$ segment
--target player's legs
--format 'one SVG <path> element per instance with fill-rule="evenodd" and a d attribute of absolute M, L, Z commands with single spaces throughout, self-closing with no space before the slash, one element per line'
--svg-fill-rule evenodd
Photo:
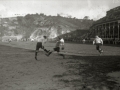
<path fill-rule="evenodd" d="M 58 53 L 59 55 L 63 57 L 64 60 L 65 56 L 64 54 L 63 54 Z"/>
<path fill-rule="evenodd" d="M 58 51 L 58 47 L 54 47 L 56 48 L 53 48 L 53 50 L 48 52 L 49 53 L 45 55 L 49 56 L 51 54 L 53 53 L 51 52 Z"/>
<path fill-rule="evenodd" d="M 100 54 L 100 56 L 103 51 L 101 47 L 101 44 L 97 44 L 96 48 Z"/>
<path fill-rule="evenodd" d="M 96 50 L 99 50 L 99 44 L 96 44 Z"/>
<path fill-rule="evenodd" d="M 103 51 L 101 47 L 101 43 L 99 46 L 99 49 L 100 55 Z"/>
<path fill-rule="evenodd" d="M 37 48 L 35 52 L 35 58 L 37 61 L 37 55 L 39 51 L 39 48 Z"/>
<path fill-rule="evenodd" d="M 54 47 L 52 51 L 49 50 L 47 54 L 45 55 L 49 56 L 51 54 L 53 54 L 51 53 L 55 51 L 55 49 Z"/>
<path fill-rule="evenodd" d="M 35 58 L 37 61 L 37 55 L 39 51 L 39 47 L 40 49 L 42 47 L 42 43 L 41 42 L 37 42 L 35 54 Z"/>
<path fill-rule="evenodd" d="M 65 55 L 64 54 L 60 54 L 60 47 L 57 47 L 56 50 L 58 54 L 59 55 L 63 57 L 64 59 L 65 57 Z"/>
<path fill-rule="evenodd" d="M 60 54 L 60 47 L 55 47 L 57 48 L 53 48 L 53 51 L 48 51 L 50 52 L 46 55 L 49 56 L 51 53 L 52 55 L 52 52 L 56 51 L 58 54 L 59 55 L 63 57 L 64 59 L 65 57 L 65 55 L 64 54 Z"/>
<path fill-rule="evenodd" d="M 37 61 L 37 56 L 38 50 L 36 50 L 35 53 L 35 58 Z"/>
<path fill-rule="evenodd" d="M 53 54 L 51 53 L 55 51 L 59 54 L 57 55 L 63 56 L 64 59 L 65 57 L 65 55 L 59 53 L 60 51 L 60 47 L 55 47 L 57 48 L 53 48 L 53 51 L 48 51 L 50 52 L 46 55 L 49 56 L 51 54 Z"/>
<path fill-rule="evenodd" d="M 43 45 L 42 48 L 40 49 L 42 49 L 47 53 L 50 51 L 46 49 L 45 49 Z"/>

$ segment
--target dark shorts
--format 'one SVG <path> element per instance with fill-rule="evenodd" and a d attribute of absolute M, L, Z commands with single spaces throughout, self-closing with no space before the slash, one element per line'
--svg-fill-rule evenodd
<path fill-rule="evenodd" d="M 55 49 L 54 47 L 54 51 L 60 52 L 60 47 L 56 47 Z"/>
<path fill-rule="evenodd" d="M 97 43 L 96 46 L 96 50 L 100 50 L 101 48 L 102 43 L 101 45 L 101 43 Z"/>
<path fill-rule="evenodd" d="M 43 49 L 42 42 L 37 42 L 36 49 L 37 50 L 39 50 L 39 48 Z"/>

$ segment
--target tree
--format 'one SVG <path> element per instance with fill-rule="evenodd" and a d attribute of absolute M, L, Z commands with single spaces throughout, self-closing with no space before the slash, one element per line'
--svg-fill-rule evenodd
<path fill-rule="evenodd" d="M 89 20 L 89 16 L 86 16 L 82 19 Z"/>
<path fill-rule="evenodd" d="M 59 14 L 57 14 L 57 17 L 61 17 L 61 15 Z"/>
<path fill-rule="evenodd" d="M 31 27 L 35 24 L 34 23 L 35 20 L 33 16 L 28 14 L 28 15 L 25 16 L 26 25 L 27 27 Z"/>

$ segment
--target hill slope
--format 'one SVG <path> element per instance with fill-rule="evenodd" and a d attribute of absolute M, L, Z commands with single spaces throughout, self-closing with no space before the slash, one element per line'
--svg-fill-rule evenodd
<path fill-rule="evenodd" d="M 29 14 L 24 17 L 5 18 L 1 19 L 0 34 L 1 37 L 6 36 L 21 36 L 25 38 L 35 39 L 39 36 L 47 35 L 49 38 L 53 38 L 66 33 L 77 30 L 78 29 L 89 29 L 89 28 L 92 24 L 95 21 L 91 20 L 87 20 L 81 19 L 70 18 L 58 16 L 47 16 L 43 14 L 33 14 L 31 15 Z"/>

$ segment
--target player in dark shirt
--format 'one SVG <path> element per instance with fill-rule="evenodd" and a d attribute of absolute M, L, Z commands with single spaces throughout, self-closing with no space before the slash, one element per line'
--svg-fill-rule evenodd
<path fill-rule="evenodd" d="M 62 55 L 64 59 L 66 57 L 64 55 L 59 53 L 61 48 L 63 51 L 64 49 L 64 43 L 65 42 L 61 41 L 61 38 L 57 38 L 59 39 L 57 40 L 55 48 L 53 48 L 53 50 L 48 52 L 47 56 L 49 56 L 52 52 L 56 51 L 61 57 Z"/>

